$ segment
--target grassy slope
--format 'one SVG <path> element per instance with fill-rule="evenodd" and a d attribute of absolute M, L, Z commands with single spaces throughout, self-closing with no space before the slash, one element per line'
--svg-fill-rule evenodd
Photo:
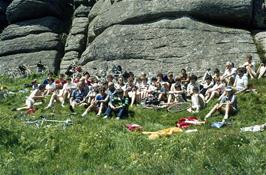
<path fill-rule="evenodd" d="M 33 126 L 26 126 L 20 119 L 26 117 L 19 112 L 11 112 L 12 104 L 17 107 L 24 103 L 25 94 L 15 96 L 11 97 L 0 105 L 0 174 L 265 174 L 266 164 L 266 151 L 265 147 L 266 141 L 266 132 L 254 133 L 240 133 L 240 127 L 248 126 L 256 124 L 262 124 L 266 122 L 266 79 L 259 82 L 255 81 L 253 83 L 259 91 L 259 95 L 251 94 L 246 94 L 239 97 L 239 106 L 241 110 L 232 120 L 232 125 L 219 129 L 213 129 L 208 125 L 196 127 L 199 131 L 196 133 L 183 133 L 167 138 L 162 138 L 152 141 L 148 140 L 147 137 L 138 133 L 130 133 L 125 129 L 124 125 L 130 123 L 136 123 L 142 125 L 146 131 L 153 131 L 174 126 L 177 119 L 184 116 L 190 116 L 186 112 L 175 114 L 171 114 L 164 112 L 159 112 L 134 108 L 135 116 L 123 121 L 109 120 L 104 120 L 97 118 L 92 114 L 87 118 L 81 118 L 80 115 L 74 116 L 68 116 L 68 109 L 62 110 L 59 105 L 54 108 L 59 110 L 54 116 L 50 114 L 53 110 L 47 111 L 39 110 L 33 116 L 25 118 L 37 118 L 42 114 L 47 114 L 49 118 L 64 119 L 70 118 L 74 121 L 74 125 L 64 129 L 60 126 L 52 126 L 48 128 L 43 127 L 38 129 Z M 28 80 L 9 80 L 1 78 L 1 83 L 6 85 L 11 89 L 19 89 L 21 84 Z M 197 115 L 202 119 L 212 105 L 209 105 L 209 107 Z M 222 116 L 212 117 L 210 121 L 220 121 Z"/>

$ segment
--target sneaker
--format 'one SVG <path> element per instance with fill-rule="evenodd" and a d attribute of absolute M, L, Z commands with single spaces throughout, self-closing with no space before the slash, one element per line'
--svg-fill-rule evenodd
<path fill-rule="evenodd" d="M 74 113 L 75 112 L 72 106 L 70 104 L 69 108 L 72 113 Z"/>
<path fill-rule="evenodd" d="M 120 120 L 120 117 L 116 117 L 116 120 Z"/>
<path fill-rule="evenodd" d="M 107 115 L 102 118 L 104 119 L 108 119 L 108 116 Z"/>
<path fill-rule="evenodd" d="M 62 102 L 61 107 L 63 107 L 64 109 L 65 106 Z"/>

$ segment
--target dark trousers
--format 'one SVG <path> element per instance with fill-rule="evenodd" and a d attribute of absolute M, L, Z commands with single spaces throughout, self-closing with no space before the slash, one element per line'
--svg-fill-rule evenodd
<path fill-rule="evenodd" d="M 116 116 L 120 118 L 124 118 L 128 117 L 128 112 L 127 108 L 124 107 L 116 110 L 114 110 L 110 107 L 109 106 L 105 112 L 105 115 L 109 117 L 111 117 L 112 113 L 113 112 L 114 112 Z"/>

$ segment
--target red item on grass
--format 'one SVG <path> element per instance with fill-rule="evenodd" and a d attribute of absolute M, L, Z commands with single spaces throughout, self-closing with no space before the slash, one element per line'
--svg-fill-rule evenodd
<path fill-rule="evenodd" d="M 143 129 L 143 127 L 137 124 L 130 124 L 126 125 L 126 126 L 129 132 L 130 130 L 130 132 L 137 131 L 142 131 Z"/>
<path fill-rule="evenodd" d="M 203 122 L 198 120 L 198 118 L 194 116 L 189 116 L 191 117 L 181 118 L 176 122 L 176 127 L 178 127 L 184 129 L 185 129 L 192 125 L 200 125 L 205 123 Z"/>

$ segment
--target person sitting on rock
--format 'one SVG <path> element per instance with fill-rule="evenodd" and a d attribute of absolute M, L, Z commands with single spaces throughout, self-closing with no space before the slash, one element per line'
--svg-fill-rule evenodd
<path fill-rule="evenodd" d="M 205 117 L 204 119 L 205 121 L 213 114 L 217 111 L 224 113 L 224 117 L 222 122 L 225 122 L 229 117 L 229 116 L 234 114 L 238 111 L 237 102 L 237 98 L 233 91 L 232 87 L 226 87 L 225 89 L 226 95 L 221 98 L 220 103 L 217 103 Z"/>
<path fill-rule="evenodd" d="M 257 74 L 256 76 L 255 67 L 255 62 L 252 61 L 252 57 L 251 55 L 247 55 L 246 57 L 246 61 L 242 66 L 242 67 L 246 68 L 248 74 L 251 78 L 252 79 L 256 78 Z"/>
<path fill-rule="evenodd" d="M 260 65 L 257 71 L 258 79 L 263 78 L 261 77 L 266 76 L 266 62 L 264 59 L 264 62 L 260 64 Z"/>

